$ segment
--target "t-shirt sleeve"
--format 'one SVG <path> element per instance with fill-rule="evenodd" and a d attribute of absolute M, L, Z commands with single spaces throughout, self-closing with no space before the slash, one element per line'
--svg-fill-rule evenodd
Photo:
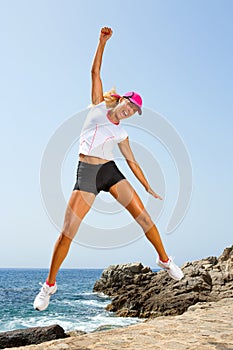
<path fill-rule="evenodd" d="M 128 134 L 124 128 L 122 128 L 122 129 L 119 136 L 117 143 L 119 143 L 126 139 L 128 136 Z"/>

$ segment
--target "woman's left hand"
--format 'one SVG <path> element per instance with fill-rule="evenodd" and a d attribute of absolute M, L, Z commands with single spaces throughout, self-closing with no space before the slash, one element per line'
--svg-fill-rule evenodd
<path fill-rule="evenodd" d="M 105 42 L 111 38 L 112 34 L 113 33 L 111 28 L 107 27 L 103 27 L 101 30 L 100 35 L 100 41 Z"/>
<path fill-rule="evenodd" d="M 155 198 L 162 200 L 163 198 L 159 195 L 153 191 L 151 187 L 150 186 L 147 190 L 147 192 L 153 196 Z"/>

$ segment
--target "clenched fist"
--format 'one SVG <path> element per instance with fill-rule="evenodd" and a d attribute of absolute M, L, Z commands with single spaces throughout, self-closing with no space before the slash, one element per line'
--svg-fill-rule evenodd
<path fill-rule="evenodd" d="M 112 35 L 112 29 L 108 27 L 104 27 L 101 29 L 100 36 L 100 40 L 104 42 L 106 42 Z"/>

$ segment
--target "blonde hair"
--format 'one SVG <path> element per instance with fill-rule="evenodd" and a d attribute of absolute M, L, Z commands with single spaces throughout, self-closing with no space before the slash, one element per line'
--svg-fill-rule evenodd
<path fill-rule="evenodd" d="M 111 90 L 103 93 L 104 102 L 105 102 L 107 108 L 112 108 L 116 107 L 119 102 L 120 96 L 119 97 L 115 96 L 110 96 L 113 94 L 119 94 L 116 91 L 115 87 L 114 86 Z M 95 106 L 92 102 L 91 104 L 88 105 L 88 108 L 91 108 Z"/>
<path fill-rule="evenodd" d="M 116 94 L 118 95 L 116 91 L 115 87 L 113 88 L 109 91 L 104 93 L 103 95 L 105 103 L 107 108 L 112 108 L 116 107 L 119 102 L 120 96 L 119 97 L 115 96 L 112 96 L 112 94 Z"/>

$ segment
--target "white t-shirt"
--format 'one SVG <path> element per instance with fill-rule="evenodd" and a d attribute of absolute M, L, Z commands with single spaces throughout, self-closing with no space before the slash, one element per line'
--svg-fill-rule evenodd
<path fill-rule="evenodd" d="M 114 159 L 113 150 L 114 146 L 128 137 L 128 134 L 120 124 L 115 124 L 111 121 L 109 119 L 107 115 L 108 110 L 106 106 L 105 102 L 101 102 L 101 103 L 91 108 L 88 114 L 81 132 L 79 146 L 79 153 L 86 155 L 98 157 L 103 159 L 112 160 Z"/>

